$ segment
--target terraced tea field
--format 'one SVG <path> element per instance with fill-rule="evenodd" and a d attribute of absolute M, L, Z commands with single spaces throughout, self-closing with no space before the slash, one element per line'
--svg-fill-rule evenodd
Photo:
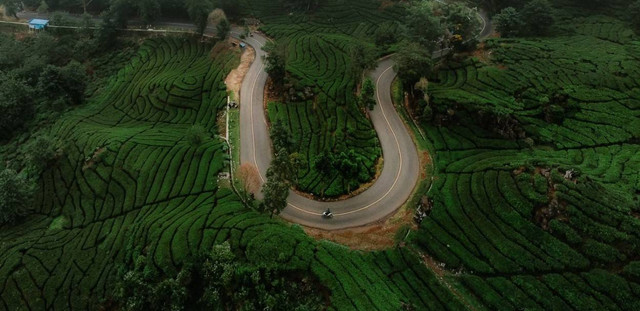
<path fill-rule="evenodd" d="M 286 44 L 287 69 L 298 82 L 298 88 L 310 88 L 315 94 L 313 98 L 289 103 L 270 103 L 269 108 L 270 121 L 287 124 L 296 142 L 297 152 L 306 158 L 307 165 L 298 171 L 297 188 L 302 191 L 329 197 L 344 194 L 372 178 L 376 172 L 376 164 L 381 155 L 379 142 L 371 123 L 366 117 L 364 108 L 358 105 L 354 94 L 361 77 L 350 70 L 352 61 L 350 51 L 358 44 L 366 49 L 373 49 L 373 33 L 384 21 L 397 21 L 403 14 L 399 7 L 380 8 L 380 2 L 364 0 L 342 2 L 338 1 L 327 1 L 315 12 L 308 14 L 297 13 L 283 14 L 279 1 L 261 1 L 245 2 L 246 10 L 259 17 L 264 24 L 261 28 L 267 35 Z M 361 175 L 359 180 L 351 181 L 351 185 L 339 174 L 328 174 L 320 172 L 314 167 L 315 159 L 325 151 L 336 153 L 347 152 L 352 149 L 360 159 L 359 168 Z"/>
<path fill-rule="evenodd" d="M 427 134 L 432 140 L 437 168 L 434 189 L 428 194 L 436 200 L 433 212 L 421 225 L 417 243 L 449 269 L 462 272 L 460 280 L 488 309 L 573 309 L 586 310 L 605 309 L 634 310 L 639 308 L 640 225 L 638 196 L 640 187 L 640 109 L 640 42 L 624 23 L 614 18 L 598 16 L 570 18 L 557 25 L 560 35 L 541 39 L 492 39 L 485 43 L 492 52 L 488 63 L 474 58 L 441 71 L 430 86 L 433 105 L 455 109 L 455 122 L 447 127 L 424 126 Z M 520 138 L 504 139 L 487 129 L 487 115 L 493 112 L 499 118 L 513 120 Z M 498 129 L 507 124 L 494 121 Z"/>
<path fill-rule="evenodd" d="M 238 259 L 259 265 L 274 265 L 283 270 L 316 278 L 330 290 L 332 307 L 341 310 L 397 310 L 404 304 L 411 304 L 420 309 L 449 307 L 460 308 L 461 304 L 411 252 L 394 250 L 374 253 L 358 253 L 328 242 L 315 242 L 297 227 L 292 227 L 246 209 L 234 193 L 218 186 L 217 176 L 225 164 L 225 148 L 216 135 L 216 115 L 226 102 L 225 76 L 238 62 L 237 55 L 190 39 L 166 38 L 148 40 L 140 48 L 136 57 L 110 80 L 108 87 L 94 97 L 87 106 L 65 114 L 53 128 L 51 135 L 68 140 L 64 156 L 43 176 L 34 214 L 18 225 L 0 227 L 0 309 L 63 310 L 80 310 L 95 309 L 112 295 L 115 284 L 126 270 L 142 254 L 161 275 L 173 275 L 182 268 L 183 261 L 220 243 L 229 241 Z M 186 142 L 185 135 L 192 124 L 202 124 L 210 135 L 201 145 L 195 146 Z"/>
<path fill-rule="evenodd" d="M 140 49 L 137 56 L 109 82 L 109 87 L 91 101 L 88 106 L 67 114 L 64 119 L 54 126 L 51 135 L 66 141 L 65 153 L 55 168 L 45 171 L 35 205 L 36 213 L 18 226 L 4 226 L 0 232 L 0 293 L 0 308 L 12 309 L 16 306 L 33 309 L 86 309 L 88 304 L 97 302 L 97 298 L 107 296 L 119 263 L 124 263 L 134 248 L 142 249 L 161 270 L 171 270 L 185 256 L 215 242 L 215 236 L 203 234 L 215 219 L 210 214 L 239 210 L 242 206 L 231 192 L 219 189 L 215 178 L 226 162 L 223 144 L 214 136 L 216 114 L 226 101 L 225 87 L 222 82 L 227 72 L 237 64 L 236 55 L 227 52 L 216 55 L 213 61 L 209 54 L 211 47 L 183 39 L 150 39 Z M 194 123 L 204 124 L 211 136 L 199 147 L 190 146 L 184 138 L 186 130 Z"/>

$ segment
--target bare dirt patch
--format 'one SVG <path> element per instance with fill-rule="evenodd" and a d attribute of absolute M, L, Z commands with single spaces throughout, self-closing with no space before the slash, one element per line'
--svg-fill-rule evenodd
<path fill-rule="evenodd" d="M 247 46 L 241 55 L 240 64 L 236 69 L 232 70 L 226 78 L 225 81 L 228 90 L 233 92 L 235 94 L 236 98 L 239 97 L 242 83 L 251 65 L 255 59 L 255 51 L 251 46 Z M 232 39 L 231 42 L 237 45 L 239 44 L 239 40 Z"/>
<path fill-rule="evenodd" d="M 102 160 L 102 156 L 106 150 L 106 148 L 105 147 L 101 147 L 96 149 L 91 157 L 87 158 L 82 168 L 83 171 L 93 168 L 96 164 L 101 162 Z"/>
<path fill-rule="evenodd" d="M 479 60 L 481 62 L 486 64 L 491 62 L 490 61 L 492 51 L 486 49 L 486 43 L 482 42 L 478 44 L 478 48 L 474 51 L 472 52 L 472 56 Z"/>
<path fill-rule="evenodd" d="M 341 244 L 353 249 L 370 251 L 387 249 L 396 245 L 395 234 L 404 226 L 410 226 L 411 229 L 417 229 L 413 219 L 413 211 L 404 207 L 391 216 L 374 224 L 360 227 L 333 231 L 329 231 L 312 228 L 304 228 L 305 232 L 316 239 L 322 239 Z"/>

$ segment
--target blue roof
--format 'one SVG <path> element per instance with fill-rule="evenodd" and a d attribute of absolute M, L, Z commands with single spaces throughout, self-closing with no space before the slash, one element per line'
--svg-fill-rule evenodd
<path fill-rule="evenodd" d="M 49 22 L 49 20 L 39 19 L 31 19 L 29 22 L 30 25 L 39 25 L 46 26 Z"/>

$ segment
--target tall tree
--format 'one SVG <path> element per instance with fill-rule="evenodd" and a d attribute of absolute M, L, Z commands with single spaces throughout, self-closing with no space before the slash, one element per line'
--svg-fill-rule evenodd
<path fill-rule="evenodd" d="M 35 183 L 31 180 L 13 170 L 5 169 L 0 172 L 0 224 L 11 223 L 15 222 L 19 217 L 25 215 L 31 204 L 35 191 Z"/>
<path fill-rule="evenodd" d="M 482 23 L 478 16 L 477 12 L 466 5 L 461 3 L 456 2 L 444 6 L 444 11 L 445 19 L 452 36 L 451 42 L 456 50 L 460 50 L 468 48 L 473 48 L 477 43 L 477 37 L 482 27 Z"/>
<path fill-rule="evenodd" d="M 217 38 L 220 40 L 225 40 L 228 38 L 230 30 L 231 30 L 231 26 L 227 19 L 225 18 L 220 21 L 216 27 L 217 33 Z"/>
<path fill-rule="evenodd" d="M 444 32 L 444 28 L 439 18 L 435 16 L 432 3 L 428 1 L 422 1 L 417 4 L 410 12 L 406 18 L 405 23 L 407 30 L 407 35 L 412 41 L 417 43 L 431 52 L 435 50 L 438 44 L 437 43 L 443 38 Z"/>
<path fill-rule="evenodd" d="M 187 9 L 187 12 L 191 20 L 195 25 L 197 29 L 197 33 L 202 36 L 206 29 L 208 21 L 208 17 L 213 8 L 213 4 L 208 0 L 186 0 L 185 4 Z"/>
<path fill-rule="evenodd" d="M 26 122 L 30 120 L 34 112 L 34 108 L 32 96 L 34 91 L 22 81 L 10 75 L 0 78 L 0 110 L 0 139 L 6 139 L 10 137 L 15 130 Z"/>
<path fill-rule="evenodd" d="M 129 19 L 134 12 L 134 8 L 131 2 L 127 0 L 112 0 L 109 10 L 110 12 L 109 17 L 113 19 L 115 23 L 116 27 L 122 28 L 126 28 Z"/>
<path fill-rule="evenodd" d="M 522 19 L 525 23 L 529 32 L 534 35 L 544 35 L 555 22 L 554 14 L 554 10 L 549 1 L 545 0 L 533 0 L 526 4 L 521 13 Z"/>
<path fill-rule="evenodd" d="M 375 95 L 375 87 L 373 82 L 371 79 L 367 78 L 364 82 L 362 88 L 360 96 L 360 99 L 363 106 L 368 108 L 369 110 L 373 110 L 376 103 L 376 101 L 374 97 Z"/>
<path fill-rule="evenodd" d="M 352 74 L 358 77 L 363 74 L 363 72 L 367 70 L 374 69 L 377 64 L 376 59 L 376 55 L 372 49 L 368 48 L 361 44 L 354 44 L 350 50 L 349 54 L 351 62 L 350 63 L 350 69 Z"/>
<path fill-rule="evenodd" d="M 156 0 L 138 0 L 137 3 L 138 13 L 140 17 L 146 25 L 153 24 L 160 16 L 161 12 L 161 8 L 160 3 Z"/>
<path fill-rule="evenodd" d="M 398 51 L 395 56 L 396 66 L 399 78 L 407 85 L 413 86 L 421 77 L 426 76 L 431 72 L 433 64 L 432 56 L 431 53 L 426 50 L 416 43 L 406 41 L 402 43 L 403 48 Z"/>
<path fill-rule="evenodd" d="M 278 41 L 270 41 L 261 48 L 268 54 L 265 58 L 266 64 L 266 71 L 277 87 L 282 87 L 286 76 L 286 62 L 285 45 Z"/>
<path fill-rule="evenodd" d="M 274 149 L 274 150 L 278 151 L 284 149 L 289 153 L 291 152 L 294 141 L 289 131 L 282 122 L 273 122 L 270 131 L 270 135 Z"/>
<path fill-rule="evenodd" d="M 279 172 L 278 172 L 276 167 L 272 166 L 267 170 L 267 180 L 263 187 L 262 191 L 264 196 L 263 200 L 259 206 L 259 210 L 270 214 L 271 216 L 279 214 L 287 205 L 287 198 L 289 194 L 289 185 Z"/>
<path fill-rule="evenodd" d="M 494 16 L 494 22 L 496 26 L 496 30 L 500 33 L 502 37 L 513 37 L 518 35 L 522 29 L 524 23 L 519 13 L 515 8 L 511 7 L 503 8 L 499 13 Z"/>

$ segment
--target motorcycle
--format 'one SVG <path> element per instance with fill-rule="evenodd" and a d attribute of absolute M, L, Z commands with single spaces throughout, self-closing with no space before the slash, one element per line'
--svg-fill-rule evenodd
<path fill-rule="evenodd" d="M 333 217 L 333 216 L 332 212 L 328 209 L 328 210 L 322 213 L 322 217 L 326 219 L 334 218 Z"/>

